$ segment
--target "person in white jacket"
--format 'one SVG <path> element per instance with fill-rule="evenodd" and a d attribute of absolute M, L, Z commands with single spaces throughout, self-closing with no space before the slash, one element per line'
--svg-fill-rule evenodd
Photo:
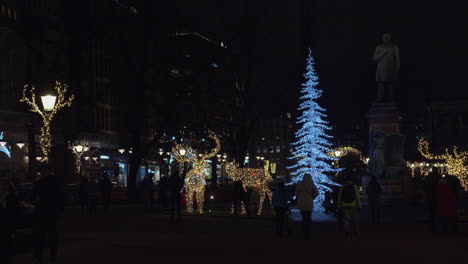
<path fill-rule="evenodd" d="M 310 232 L 311 214 L 313 210 L 314 203 L 314 199 L 318 196 L 319 192 L 312 179 L 312 175 L 307 174 L 303 176 L 303 180 L 296 185 L 296 196 L 297 206 L 300 211 L 302 219 L 303 231 L 305 239 L 310 239 Z"/>

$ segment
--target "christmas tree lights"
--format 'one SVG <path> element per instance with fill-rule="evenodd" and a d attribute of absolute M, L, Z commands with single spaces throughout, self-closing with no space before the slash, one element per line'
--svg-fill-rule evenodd
<path fill-rule="evenodd" d="M 52 145 L 52 138 L 51 134 L 50 129 L 51 124 L 54 117 L 61 108 L 70 107 L 74 99 L 74 95 L 70 95 L 67 99 L 66 96 L 68 89 L 68 85 L 56 81 L 54 89 L 57 95 L 56 101 L 54 107 L 49 111 L 41 110 L 36 101 L 35 88 L 36 87 L 32 86 L 28 94 L 28 89 L 29 85 L 24 85 L 22 93 L 22 98 L 20 98 L 20 102 L 26 103 L 30 107 L 30 111 L 38 114 L 42 117 L 43 125 L 40 130 L 40 145 L 43 156 L 41 161 L 47 163 L 49 155 Z"/>
<path fill-rule="evenodd" d="M 199 214 L 203 213 L 204 206 L 205 188 L 207 175 L 205 170 L 206 160 L 215 156 L 220 151 L 221 147 L 220 139 L 213 133 L 211 131 L 208 137 L 214 140 L 216 146 L 207 154 L 196 153 L 198 152 L 191 147 L 185 144 L 176 144 L 172 149 L 172 154 L 177 161 L 181 164 L 187 163 L 192 164 L 192 168 L 186 173 L 185 178 L 186 197 L 187 207 L 187 212 L 193 213 L 194 207 L 193 195 L 195 194 Z"/>
<path fill-rule="evenodd" d="M 259 207 L 257 213 L 259 215 L 261 214 L 265 198 L 268 197 L 271 205 L 272 199 L 272 191 L 269 189 L 268 184 L 269 182 L 273 181 L 271 174 L 269 172 L 267 166 L 263 169 L 253 168 L 239 168 L 239 164 L 234 162 L 230 162 L 225 164 L 225 168 L 226 172 L 232 180 L 236 181 L 241 180 L 245 189 L 249 187 L 258 190 L 260 196 L 259 201 Z M 243 204 L 243 214 L 245 211 L 245 207 Z"/>
<path fill-rule="evenodd" d="M 326 173 L 337 172 L 338 169 L 333 168 L 330 162 L 335 161 L 335 157 L 328 155 L 332 151 L 330 142 L 331 136 L 326 133 L 331 129 L 324 119 L 326 116 L 324 108 L 320 107 L 316 101 L 322 94 L 322 90 L 315 88 L 318 84 L 318 77 L 315 71 L 313 58 L 310 49 L 308 54 L 306 72 L 304 76 L 306 80 L 302 85 L 301 94 L 301 102 L 298 110 L 303 111 L 297 122 L 301 127 L 295 134 L 297 141 L 293 143 L 294 149 L 294 154 L 289 158 L 297 163 L 287 168 L 292 170 L 291 174 L 294 176 L 290 184 L 294 184 L 299 182 L 307 175 L 311 175 L 313 180 L 317 187 L 319 192 L 318 196 L 314 201 L 314 211 L 320 212 L 324 210 L 323 203 L 325 199 L 325 192 L 332 192 L 330 185 L 340 186 L 329 179 Z"/>
<path fill-rule="evenodd" d="M 442 160 L 445 162 L 447 169 L 447 173 L 450 175 L 456 176 L 460 181 L 464 189 L 468 191 L 468 171 L 466 166 L 468 159 L 468 152 L 459 152 L 455 145 L 451 154 L 448 150 L 449 149 L 445 149 L 445 154 L 439 155 L 435 155 L 430 152 L 429 146 L 429 142 L 423 139 L 418 142 L 418 150 L 423 157 L 430 160 Z"/>

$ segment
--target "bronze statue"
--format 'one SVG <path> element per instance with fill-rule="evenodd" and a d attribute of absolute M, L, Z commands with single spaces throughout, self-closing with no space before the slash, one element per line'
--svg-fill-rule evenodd
<path fill-rule="evenodd" d="M 383 39 L 383 43 L 377 46 L 374 53 L 373 60 L 378 63 L 376 73 L 376 80 L 378 84 L 378 91 L 377 102 L 393 102 L 394 98 L 394 89 L 393 84 L 398 78 L 398 74 L 400 66 L 399 50 L 397 45 L 391 41 L 391 35 L 388 33 L 384 33 L 382 39 Z M 388 89 L 388 98 L 385 98 L 385 90 Z"/>

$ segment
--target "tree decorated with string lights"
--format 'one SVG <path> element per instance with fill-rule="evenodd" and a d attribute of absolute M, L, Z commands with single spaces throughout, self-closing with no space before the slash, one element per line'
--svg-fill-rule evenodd
<path fill-rule="evenodd" d="M 53 119 L 57 113 L 60 109 L 70 107 L 74 99 L 74 95 L 67 95 L 68 85 L 60 83 L 60 82 L 56 80 L 54 88 L 56 95 L 56 99 L 53 99 L 54 104 L 51 109 L 46 109 L 45 105 L 42 111 L 39 105 L 36 101 L 35 87 L 33 86 L 26 85 L 23 87 L 22 96 L 19 101 L 25 103 L 30 107 L 30 111 L 39 114 L 42 119 L 43 125 L 40 130 L 40 144 L 41 150 L 43 154 L 42 162 L 47 163 L 52 145 L 51 124 Z M 51 97 L 49 95 L 42 97 Z"/>
<path fill-rule="evenodd" d="M 299 183 L 305 175 L 311 175 L 313 180 L 319 191 L 319 195 L 314 201 L 314 211 L 324 211 L 323 203 L 325 199 L 325 192 L 332 191 L 330 185 L 339 185 L 329 179 L 326 173 L 336 172 L 340 170 L 335 168 L 330 163 L 337 159 L 327 154 L 331 151 L 330 135 L 326 133 L 331 129 L 328 125 L 328 122 L 323 119 L 326 118 L 325 109 L 319 106 L 317 100 L 322 94 L 322 90 L 316 88 L 319 83 L 317 75 L 314 68 L 314 60 L 309 49 L 307 61 L 306 72 L 304 76 L 306 80 L 302 85 L 301 94 L 301 102 L 298 108 L 302 113 L 297 122 L 301 127 L 295 134 L 297 141 L 293 143 L 294 148 L 293 155 L 289 158 L 296 163 L 288 168 L 292 170 L 293 177 L 291 184 Z"/>

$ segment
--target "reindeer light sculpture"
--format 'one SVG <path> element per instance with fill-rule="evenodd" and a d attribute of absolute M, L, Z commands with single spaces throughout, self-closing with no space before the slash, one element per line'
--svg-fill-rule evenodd
<path fill-rule="evenodd" d="M 272 199 L 272 193 L 267 184 L 273 180 L 271 175 L 266 167 L 264 169 L 252 168 L 239 168 L 239 164 L 234 161 L 225 164 L 225 168 L 226 172 L 232 180 L 236 181 L 241 180 L 245 189 L 249 187 L 258 188 L 259 193 L 260 197 L 259 205 L 257 213 L 259 215 L 262 213 L 263 203 L 267 195 L 271 205 Z M 245 208 L 242 210 L 245 211 Z"/>
<path fill-rule="evenodd" d="M 209 137 L 215 141 L 215 147 L 207 154 L 200 154 L 194 149 L 177 143 L 172 149 L 172 153 L 175 159 L 181 164 L 187 163 L 192 164 L 192 168 L 186 173 L 185 178 L 186 197 L 187 207 L 187 212 L 193 213 L 194 207 L 193 195 L 195 194 L 196 198 L 198 212 L 203 214 L 206 179 L 205 164 L 207 159 L 215 157 L 221 148 L 220 140 L 214 133 L 210 132 Z M 183 147 L 186 150 L 185 155 L 181 155 L 180 151 Z"/>

